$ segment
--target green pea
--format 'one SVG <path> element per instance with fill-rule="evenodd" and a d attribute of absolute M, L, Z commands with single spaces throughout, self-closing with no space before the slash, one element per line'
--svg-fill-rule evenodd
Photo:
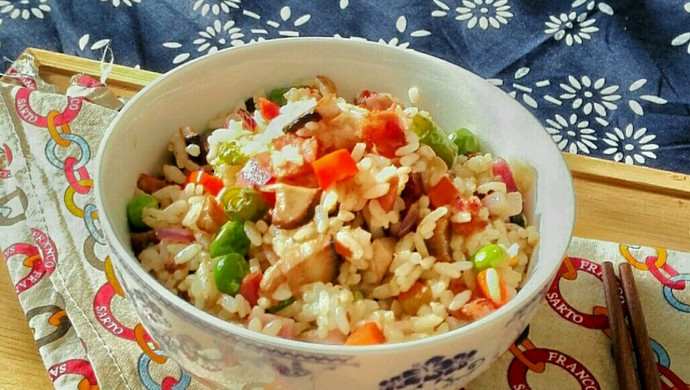
<path fill-rule="evenodd" d="M 211 240 L 209 251 L 212 257 L 222 256 L 232 253 L 236 253 L 242 256 L 246 255 L 250 245 L 250 241 L 244 231 L 243 222 L 230 221 L 223 225 L 220 229 L 212 241 Z"/>
<path fill-rule="evenodd" d="M 448 168 L 452 168 L 457 152 L 457 146 L 449 139 L 447 134 L 442 130 L 432 121 L 428 118 L 418 114 L 413 118 L 412 125 L 412 130 L 418 135 L 420 142 L 431 147 L 435 154 L 445 162 Z"/>
<path fill-rule="evenodd" d="M 457 146 L 459 155 L 464 154 L 477 152 L 479 146 L 477 138 L 471 131 L 465 128 L 461 128 L 456 130 L 449 135 L 449 139 Z"/>
<path fill-rule="evenodd" d="M 221 197 L 220 203 L 225 207 L 226 214 L 235 221 L 244 221 L 249 220 L 255 222 L 264 217 L 268 211 L 270 206 L 267 200 L 256 191 L 250 188 L 240 187 L 233 187 L 226 190 Z"/>
<path fill-rule="evenodd" d="M 216 259 L 213 275 L 216 288 L 223 293 L 234 296 L 238 293 L 243 279 L 250 271 L 248 263 L 241 254 L 231 253 Z"/>
<path fill-rule="evenodd" d="M 265 310 L 269 313 L 274 314 L 286 308 L 295 302 L 295 298 L 293 296 L 289 298 L 281 301 L 275 305 Z"/>
<path fill-rule="evenodd" d="M 474 263 L 474 267 L 476 271 L 480 271 L 488 268 L 497 266 L 501 261 L 505 260 L 507 256 L 507 252 L 502 246 L 495 244 L 491 244 L 480 249 L 471 257 L 471 261 Z"/>
<path fill-rule="evenodd" d="M 290 87 L 279 88 L 275 89 L 270 92 L 267 98 L 271 101 L 281 106 L 287 104 L 287 100 L 284 95 L 289 91 L 294 88 L 305 88 L 305 86 L 294 86 Z"/>
<path fill-rule="evenodd" d="M 230 165 L 235 166 L 239 166 L 245 164 L 249 159 L 246 155 L 241 152 L 241 146 L 238 142 L 234 141 L 223 143 L 219 146 L 217 158 L 224 163 Z"/>
<path fill-rule="evenodd" d="M 146 208 L 154 208 L 158 209 L 159 207 L 158 201 L 153 196 L 143 193 L 134 197 L 127 205 L 127 214 L 128 220 L 132 228 L 136 230 L 147 230 L 151 228 L 143 222 L 143 210 Z"/>

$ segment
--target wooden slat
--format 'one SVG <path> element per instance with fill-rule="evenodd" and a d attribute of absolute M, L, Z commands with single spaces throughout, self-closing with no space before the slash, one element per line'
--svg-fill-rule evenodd
<path fill-rule="evenodd" d="M 0 256 L 0 306 L 0 312 L 2 316 L 0 323 L 0 363 L 0 389 L 7 390 L 42 389 L 51 389 L 52 385 L 39 353 L 27 320 L 18 302 L 18 298 L 15 294 L 4 259 Z"/>

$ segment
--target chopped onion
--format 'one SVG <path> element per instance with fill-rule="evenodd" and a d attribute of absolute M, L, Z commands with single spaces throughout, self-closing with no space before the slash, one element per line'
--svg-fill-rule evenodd
<path fill-rule="evenodd" d="M 172 242 L 177 243 L 190 243 L 195 241 L 195 237 L 192 231 L 188 229 L 184 228 L 159 228 L 155 230 L 156 237 L 162 241 Z"/>
<path fill-rule="evenodd" d="M 518 214 L 522 211 L 522 195 L 518 192 L 512 192 L 508 193 L 502 192 L 494 192 L 489 194 L 482 199 L 482 203 L 488 210 L 490 214 L 504 218 L 505 218 Z"/>

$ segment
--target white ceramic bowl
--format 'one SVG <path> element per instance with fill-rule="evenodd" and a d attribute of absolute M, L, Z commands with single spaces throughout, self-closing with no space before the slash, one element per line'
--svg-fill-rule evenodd
<path fill-rule="evenodd" d="M 322 38 L 301 38 L 269 41 L 219 52 L 181 66 L 159 78 L 135 96 L 117 116 L 107 132 L 101 147 L 96 186 L 101 223 L 108 241 L 116 270 L 127 296 L 146 328 L 167 354 L 183 368 L 204 383 L 217 388 L 256 389 L 275 381 L 290 389 L 456 389 L 487 369 L 524 329 L 555 275 L 571 237 L 574 220 L 574 200 L 571 176 L 560 153 L 536 119 L 515 100 L 479 77 L 450 63 L 410 50 L 350 40 Z M 390 92 L 406 100 L 409 87 L 416 86 L 422 98 L 416 105 L 431 112 L 434 119 L 443 128 L 467 127 L 477 133 L 485 149 L 500 156 L 525 160 L 538 170 L 538 181 L 527 210 L 528 216 L 539 228 L 541 241 L 533 258 L 526 283 L 513 300 L 491 315 L 452 332 L 422 340 L 397 344 L 362 347 L 329 346 L 268 337 L 221 320 L 192 306 L 164 288 L 140 266 L 130 247 L 125 209 L 141 172 L 158 173 L 168 156 L 167 145 L 173 133 L 184 124 L 204 129 L 209 120 L 262 88 L 269 89 L 319 74 L 326 75 L 335 81 L 342 96 L 353 97 L 363 89 Z"/>

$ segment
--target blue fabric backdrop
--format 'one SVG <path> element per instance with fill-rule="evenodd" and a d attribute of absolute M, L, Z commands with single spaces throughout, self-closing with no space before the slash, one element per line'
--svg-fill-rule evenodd
<path fill-rule="evenodd" d="M 0 0 L 0 55 L 12 60 L 27 47 L 37 47 L 99 60 L 108 44 L 117 63 L 163 72 L 192 59 L 220 49 L 283 36 L 337 36 L 367 39 L 417 50 L 449 60 L 491 80 L 524 104 L 538 117 L 561 150 L 690 174 L 690 2 L 666 0 L 586 0 L 564 1 L 476 0 L 419 0 L 415 1 L 337 0 L 299 1 L 209 0 Z"/>

